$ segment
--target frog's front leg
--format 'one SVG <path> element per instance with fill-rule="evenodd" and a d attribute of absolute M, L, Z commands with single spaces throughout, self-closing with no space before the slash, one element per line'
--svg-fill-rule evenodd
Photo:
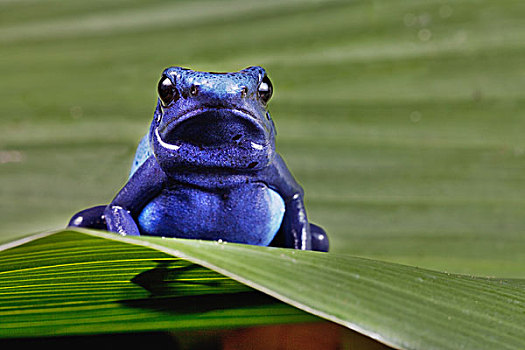
<path fill-rule="evenodd" d="M 303 200 L 303 195 L 302 190 L 298 191 L 290 197 L 285 199 L 285 212 L 281 228 L 284 234 L 285 244 L 288 247 L 304 250 L 311 250 L 312 248 L 311 234 L 309 224 L 307 218 Z"/>
<path fill-rule="evenodd" d="M 285 247 L 305 250 L 328 251 L 329 247 L 328 239 L 326 233 L 321 227 L 309 223 L 307 217 L 303 199 L 304 195 L 302 187 L 297 183 L 280 156 L 277 154 L 275 159 L 264 176 L 269 185 L 274 188 L 281 195 L 285 202 L 285 212 L 281 227 L 275 240 L 272 244 Z"/>
<path fill-rule="evenodd" d="M 292 195 L 290 200 L 285 202 L 285 213 L 281 227 L 278 234 L 284 242 L 281 242 L 284 246 L 297 249 L 328 252 L 329 248 L 329 241 L 326 233 L 323 228 L 309 222 L 307 218 L 303 197 L 302 190 Z"/>
<path fill-rule="evenodd" d="M 141 235 L 134 218 L 132 216 L 130 211 L 125 209 L 120 206 L 111 204 L 106 207 L 104 214 L 106 219 L 107 230 L 113 232 L 118 233 L 124 236 L 126 235 L 135 236 Z"/>
<path fill-rule="evenodd" d="M 137 170 L 116 196 L 112 202 L 106 207 L 104 214 L 108 231 L 116 232 L 122 235 L 141 235 L 136 222 L 136 218 L 145 205 L 161 191 L 167 179 L 166 175 L 160 168 L 154 156 L 150 156 Z"/>

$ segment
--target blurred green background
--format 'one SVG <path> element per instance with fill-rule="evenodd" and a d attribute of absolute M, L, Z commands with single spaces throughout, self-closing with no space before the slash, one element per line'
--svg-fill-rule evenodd
<path fill-rule="evenodd" d="M 74 212 L 93 205 L 108 203 L 125 182 L 136 145 L 149 126 L 156 99 L 156 84 L 164 67 L 180 65 L 199 70 L 233 71 L 252 65 L 265 66 L 276 90 L 270 108 L 278 130 L 277 148 L 305 190 L 309 219 L 328 230 L 333 252 L 393 261 L 445 271 L 505 277 L 525 277 L 525 62 L 525 1 L 446 1 L 442 0 L 336 1 L 150 1 L 118 0 L 114 1 L 0 0 L 0 240 L 5 241 L 33 232 L 64 227 Z"/>

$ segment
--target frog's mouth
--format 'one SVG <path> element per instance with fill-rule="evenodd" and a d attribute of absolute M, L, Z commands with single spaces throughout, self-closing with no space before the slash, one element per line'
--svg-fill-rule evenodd
<path fill-rule="evenodd" d="M 269 133 L 259 121 L 249 113 L 245 111 L 237 109 L 217 108 L 203 108 L 191 111 L 159 128 L 160 141 L 174 149 L 182 145 L 187 144 L 206 149 L 214 149 L 232 147 L 237 147 L 249 149 L 262 150 L 269 144 Z"/>

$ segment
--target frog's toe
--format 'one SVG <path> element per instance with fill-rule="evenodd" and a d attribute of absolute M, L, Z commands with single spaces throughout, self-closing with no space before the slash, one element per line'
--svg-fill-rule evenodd
<path fill-rule="evenodd" d="M 328 237 L 325 231 L 320 227 L 314 224 L 310 224 L 311 238 L 312 246 L 312 250 L 316 251 L 327 252 L 328 252 L 329 248 L 329 242 Z"/>
<path fill-rule="evenodd" d="M 97 206 L 83 210 L 74 215 L 70 220 L 68 226 L 71 227 L 82 227 L 95 229 L 99 229 L 106 230 L 106 222 L 104 216 L 105 205 L 101 206 Z"/>

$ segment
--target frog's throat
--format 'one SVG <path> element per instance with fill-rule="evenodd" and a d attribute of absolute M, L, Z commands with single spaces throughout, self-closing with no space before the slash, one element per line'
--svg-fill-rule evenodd
<path fill-rule="evenodd" d="M 252 146 L 248 148 L 235 146 L 228 146 L 204 149 L 198 146 L 188 143 L 184 143 L 179 146 L 168 144 L 168 149 L 163 141 L 158 132 L 154 131 L 152 136 L 151 145 L 154 155 L 158 163 L 165 173 L 170 174 L 179 172 L 185 169 L 220 169 L 238 171 L 255 171 L 260 170 L 270 165 L 275 156 L 275 151 L 274 144 L 261 148 Z"/>
<path fill-rule="evenodd" d="M 172 150 L 178 150 L 182 144 L 188 143 L 200 146 L 206 148 L 220 148 L 229 145 L 231 146 L 243 144 L 245 148 L 251 147 L 258 150 L 261 150 L 270 145 L 272 136 L 271 132 L 263 122 L 248 111 L 242 109 L 238 109 L 215 107 L 204 107 L 191 110 L 178 117 L 172 118 L 161 124 L 155 131 L 155 136 L 162 147 Z"/>
<path fill-rule="evenodd" d="M 267 167 L 273 160 L 275 153 L 275 142 L 273 134 L 265 128 L 264 123 L 257 119 L 249 113 L 241 110 L 222 108 L 202 108 L 187 113 L 173 121 L 169 121 L 158 128 L 154 126 L 150 132 L 150 147 L 161 168 L 167 173 L 176 172 L 182 169 L 204 169 L 208 168 L 238 171 L 256 171 Z"/>
<path fill-rule="evenodd" d="M 160 136 L 157 128 L 156 127 L 154 133 L 158 143 L 163 147 L 170 150 L 177 151 L 182 146 L 164 142 Z M 258 150 L 263 150 L 265 146 L 254 142 L 250 142 L 250 145 L 253 149 Z"/>

